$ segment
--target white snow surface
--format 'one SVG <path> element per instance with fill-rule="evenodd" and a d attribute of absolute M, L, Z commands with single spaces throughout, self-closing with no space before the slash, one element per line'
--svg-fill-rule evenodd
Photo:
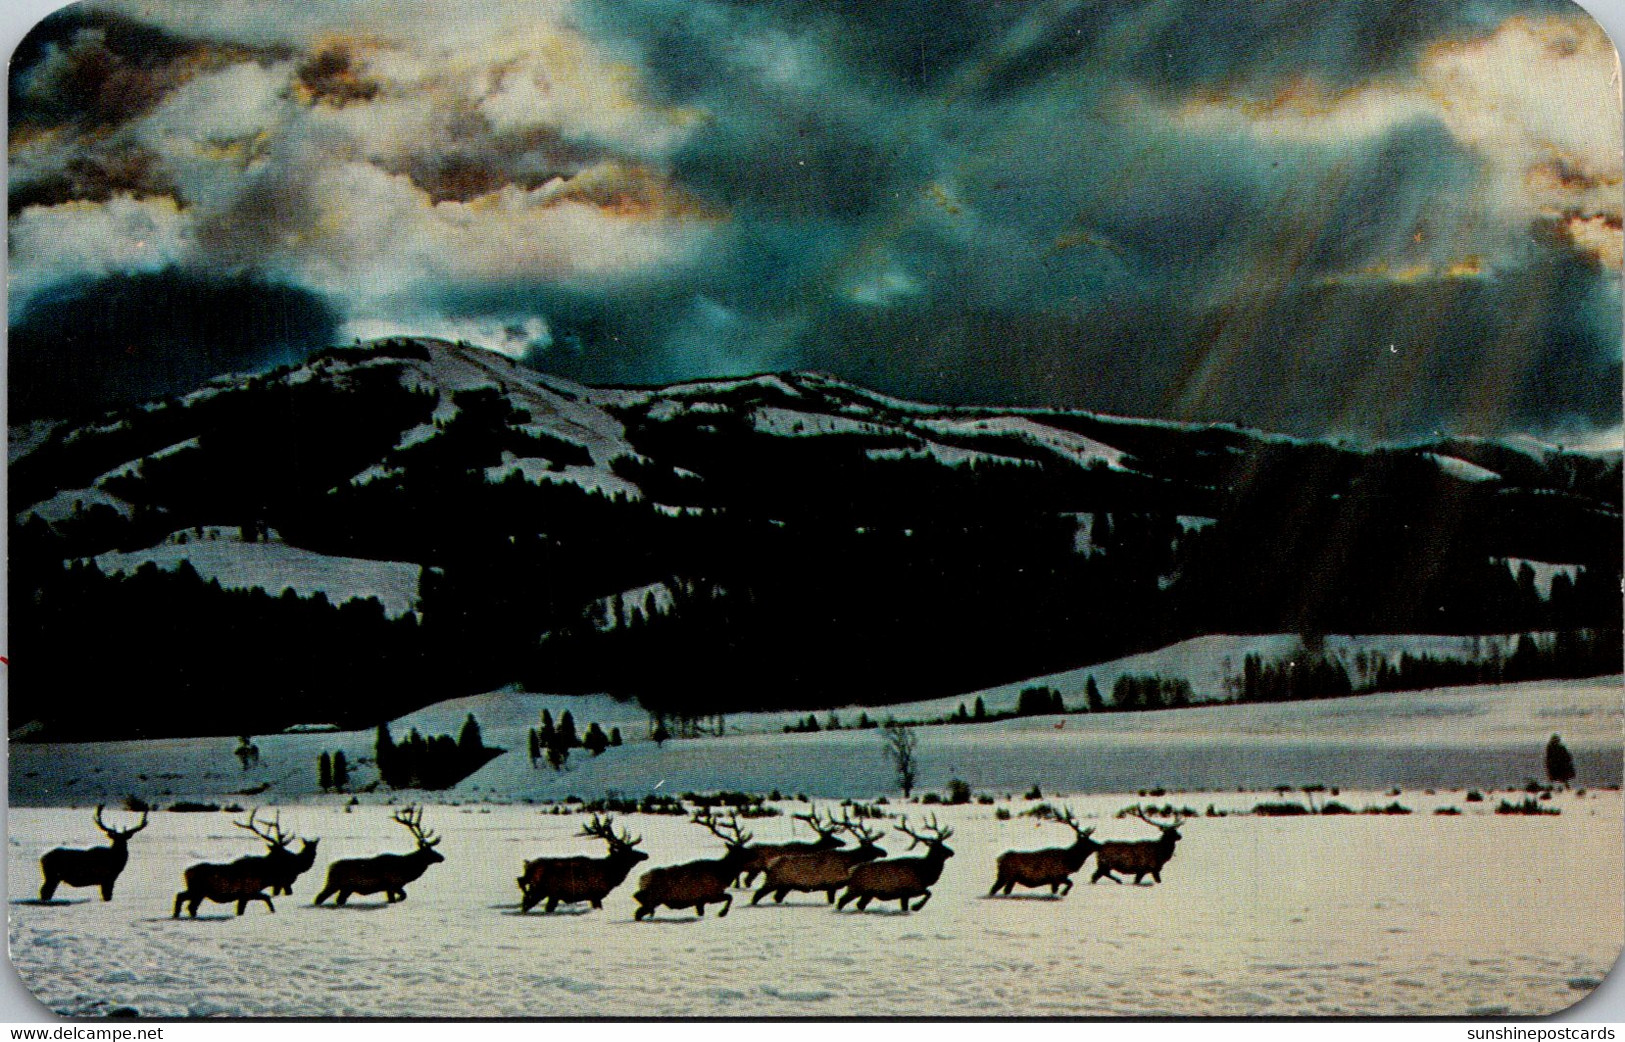
<path fill-rule="evenodd" d="M 1500 481 L 1502 476 L 1495 471 L 1456 457 L 1432 453 L 1424 453 L 1423 455 L 1438 464 L 1442 470 L 1460 479 L 1472 482 Z"/>
<path fill-rule="evenodd" d="M 288 545 L 275 538 L 258 542 L 243 542 L 236 528 L 209 528 L 200 536 L 189 529 L 173 533 L 158 545 L 141 551 L 104 553 L 93 559 L 100 570 L 111 575 L 131 573 L 149 561 L 166 570 L 173 570 L 187 560 L 204 580 L 216 579 L 226 589 L 262 589 L 274 597 L 291 587 L 300 597 L 322 592 L 332 603 L 376 597 L 390 618 L 410 613 L 418 602 L 420 570 L 417 564 L 325 555 Z"/>
<path fill-rule="evenodd" d="M 343 909 L 310 905 L 331 861 L 411 849 L 384 805 L 279 807 L 283 826 L 321 841 L 316 865 L 270 913 L 256 903 L 239 919 L 229 906 L 205 904 L 197 920 L 170 918 L 186 866 L 262 852 L 233 822 L 243 815 L 158 813 L 133 844 L 113 902 L 64 886 L 53 905 L 37 904 L 38 858 L 52 846 L 101 843 L 87 809 L 12 809 L 7 859 L 10 954 L 20 976 L 48 1008 L 69 1016 L 103 1016 L 122 1007 L 149 1017 L 654 1017 L 1359 1016 L 1503 1017 L 1549 1014 L 1580 1000 L 1608 971 L 1621 947 L 1622 827 L 1618 792 L 1558 795 L 1559 817 L 1504 818 L 1452 794 L 1404 796 L 1418 813 L 1405 817 L 1201 818 L 1190 822 L 1159 886 L 1088 884 L 1089 863 L 1065 899 L 1018 889 L 1016 898 L 986 898 L 997 853 L 1069 842 L 1068 830 L 1021 816 L 1029 802 L 933 809 L 954 831 L 952 856 L 923 910 L 832 911 L 819 895 L 754 906 L 737 890 L 727 917 L 661 910 L 650 922 L 632 921 L 637 872 L 595 911 L 584 905 L 519 915 L 515 881 L 526 858 L 601 853 L 602 844 L 576 836 L 585 818 L 526 807 L 428 805 L 423 824 L 438 833 L 445 862 L 431 866 L 399 905 L 359 896 Z M 617 820 L 642 837 L 648 868 L 719 855 L 721 844 L 682 818 L 629 815 Z M 1067 797 L 1064 801 L 1104 839 L 1146 839 L 1150 829 L 1115 815 L 1133 796 Z M 760 841 L 810 837 L 788 817 L 808 807 L 788 803 L 785 816 L 748 823 Z M 1246 810 L 1259 795 L 1233 794 L 1174 801 Z M 1543 857 L 1508 856 L 1508 851 L 1563 851 L 1561 871 Z M 888 828 L 883 846 L 896 857 L 908 841 Z M 1356 806 L 1389 801 L 1383 794 L 1342 794 Z M 1433 816 L 1440 805 L 1463 807 L 1461 817 Z M 928 808 L 892 806 L 918 822 Z"/>
<path fill-rule="evenodd" d="M 1574 580 L 1582 569 L 1580 565 L 1555 563 L 1517 558 L 1501 559 L 1515 576 L 1524 564 L 1528 564 L 1534 572 L 1535 587 L 1542 600 L 1550 600 L 1553 580 L 1557 574 L 1564 574 L 1570 581 Z"/>
<path fill-rule="evenodd" d="M 66 520 L 72 516 L 77 508 L 87 510 L 96 505 L 107 506 L 126 518 L 133 516 L 133 508 L 130 503 L 98 487 L 64 490 L 51 497 L 30 507 L 18 515 L 18 520 L 24 520 L 30 514 L 37 515 L 46 522 L 54 523 Z"/>
<path fill-rule="evenodd" d="M 1013 436 L 1034 445 L 1040 446 L 1081 465 L 1102 464 L 1114 470 L 1123 470 L 1126 453 L 1086 436 L 1052 427 L 1022 416 L 1011 415 L 976 418 L 918 419 L 913 421 L 914 426 L 944 433 L 966 436 L 989 435 Z"/>

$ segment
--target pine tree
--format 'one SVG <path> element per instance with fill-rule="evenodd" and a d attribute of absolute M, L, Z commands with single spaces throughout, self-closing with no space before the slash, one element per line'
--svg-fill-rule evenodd
<path fill-rule="evenodd" d="M 623 741 L 619 727 L 612 727 L 609 736 L 609 745 L 612 747 L 618 747 L 622 745 Z"/>
<path fill-rule="evenodd" d="M 324 751 L 319 754 L 318 761 L 318 775 L 319 785 L 322 791 L 327 792 L 333 787 L 331 761 L 328 753 Z"/>
<path fill-rule="evenodd" d="M 542 748 L 550 748 L 553 744 L 555 736 L 555 726 L 550 711 L 544 708 L 541 715 L 541 726 L 539 732 L 539 740 Z"/>
<path fill-rule="evenodd" d="M 345 753 L 341 750 L 335 753 L 332 760 L 332 780 L 333 788 L 340 791 L 345 790 L 349 783 L 349 770 Z"/>
<path fill-rule="evenodd" d="M 475 755 L 484 749 L 481 729 L 474 716 L 471 712 L 466 719 L 458 739 L 459 751 L 466 756 Z"/>
<path fill-rule="evenodd" d="M 973 718 L 977 721 L 985 721 L 987 718 L 987 711 L 982 697 L 978 696 L 974 702 Z"/>
<path fill-rule="evenodd" d="M 538 731 L 534 728 L 530 728 L 528 736 L 528 744 L 529 758 L 533 766 L 541 759 L 542 753 L 542 748 Z"/>
<path fill-rule="evenodd" d="M 576 731 L 575 723 L 571 712 L 566 710 L 560 718 L 556 734 L 556 744 L 565 749 L 577 748 L 581 743 Z"/>
<path fill-rule="evenodd" d="M 582 740 L 582 746 L 594 757 L 600 756 L 609 745 L 609 740 L 597 722 L 593 722 L 589 726 L 587 731 Z"/>
<path fill-rule="evenodd" d="M 1091 674 L 1086 683 L 1086 703 L 1089 713 L 1096 713 L 1104 710 L 1104 702 L 1100 690 L 1095 678 Z"/>
<path fill-rule="evenodd" d="M 391 735 L 386 721 L 378 725 L 375 747 L 375 762 L 383 782 L 393 788 L 402 787 L 397 783 L 398 752 Z"/>
<path fill-rule="evenodd" d="M 670 732 L 663 717 L 658 717 L 654 728 L 651 732 L 650 736 L 657 746 L 657 748 L 662 747 L 665 741 L 669 740 L 671 736 Z"/>

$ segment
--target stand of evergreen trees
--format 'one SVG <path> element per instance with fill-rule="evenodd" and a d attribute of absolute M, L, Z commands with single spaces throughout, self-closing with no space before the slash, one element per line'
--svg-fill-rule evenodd
<path fill-rule="evenodd" d="M 467 718 L 457 739 L 448 734 L 426 737 L 413 727 L 405 740 L 396 743 L 386 722 L 378 725 L 375 743 L 375 761 L 383 784 L 395 789 L 443 790 L 452 787 L 505 750 L 484 746 L 481 729 L 471 713 Z"/>

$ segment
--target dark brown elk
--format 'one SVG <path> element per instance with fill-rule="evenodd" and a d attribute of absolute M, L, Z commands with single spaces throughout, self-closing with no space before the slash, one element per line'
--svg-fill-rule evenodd
<path fill-rule="evenodd" d="M 910 849 L 922 844 L 926 846 L 926 853 L 920 857 L 879 860 L 857 865 L 848 877 L 845 890 L 837 902 L 837 911 L 855 900 L 859 911 L 863 911 L 871 901 L 899 901 L 901 911 L 919 911 L 931 897 L 931 888 L 939 878 L 947 860 L 954 853 L 945 843 L 954 830 L 939 825 L 934 815 L 927 823 L 923 834 L 909 829 L 906 817 L 896 829 L 911 838 Z M 910 908 L 910 900 L 917 897 L 919 901 Z"/>
<path fill-rule="evenodd" d="M 857 847 L 786 855 L 774 859 L 767 865 L 763 883 L 750 902 L 755 905 L 771 892 L 776 903 L 782 903 L 789 892 L 824 893 L 829 903 L 834 903 L 836 892 L 846 885 L 848 878 L 855 866 L 884 857 L 886 852 L 876 844 L 882 832 L 843 819 L 840 825 L 854 836 L 858 843 Z"/>
<path fill-rule="evenodd" d="M 325 886 L 313 903 L 319 905 L 329 896 L 337 894 L 336 904 L 342 906 L 353 893 L 367 895 L 383 892 L 388 904 L 406 900 L 405 885 L 419 878 L 430 865 L 444 861 L 444 857 L 433 848 L 441 841 L 422 829 L 422 809 L 408 807 L 396 813 L 391 819 L 408 829 L 416 843 L 416 849 L 408 854 L 382 854 L 370 858 L 341 860 L 330 865 Z"/>
<path fill-rule="evenodd" d="M 1090 880 L 1092 884 L 1103 876 L 1122 883 L 1115 873 L 1132 874 L 1137 885 L 1148 875 L 1157 883 L 1161 883 L 1160 870 L 1173 856 L 1176 844 L 1181 837 L 1177 827 L 1188 819 L 1176 814 L 1170 824 L 1163 825 L 1153 820 L 1139 807 L 1130 809 L 1129 814 L 1160 830 L 1159 839 L 1135 842 L 1113 841 L 1101 844 L 1097 853 L 1097 868 Z"/>
<path fill-rule="evenodd" d="M 41 861 L 43 880 L 39 898 L 43 903 L 51 900 L 57 887 L 61 884 L 77 887 L 99 887 L 104 901 L 111 901 L 116 881 L 128 862 L 128 841 L 148 824 L 148 813 L 143 810 L 140 822 L 132 828 L 124 830 L 109 828 L 103 821 L 104 806 L 97 806 L 94 817 L 95 824 L 109 839 L 111 845 L 91 848 L 55 848 L 43 855 Z"/>
<path fill-rule="evenodd" d="M 1072 810 L 1065 809 L 1053 819 L 1072 829 L 1076 840 L 1071 846 L 1027 851 L 1006 851 L 997 860 L 997 876 L 989 895 L 1010 894 L 1015 885 L 1033 888 L 1048 886 L 1052 894 L 1068 894 L 1073 886 L 1072 877 L 1101 845 L 1092 839 L 1093 828 L 1080 829 Z"/>
<path fill-rule="evenodd" d="M 727 849 L 723 857 L 652 869 L 643 875 L 634 897 L 638 904 L 634 918 L 640 920 L 652 915 L 661 906 L 675 909 L 694 908 L 698 916 L 703 917 L 707 904 L 721 904 L 718 918 L 725 917 L 731 907 L 732 897 L 729 886 L 750 854 L 747 845 L 753 837 L 741 828 L 736 814 L 731 814 L 728 822 L 720 822 L 707 811 L 695 815 L 692 822 L 703 826 L 725 842 Z"/>
<path fill-rule="evenodd" d="M 547 903 L 544 911 L 551 914 L 559 903 L 589 902 L 594 909 L 601 909 L 603 899 L 624 881 L 633 868 L 649 856 L 644 852 L 634 849 L 641 841 L 622 829 L 617 833 L 613 826 L 614 819 L 594 816 L 578 835 L 605 840 L 609 848 L 607 856 L 599 858 L 582 856 L 528 860 L 524 864 L 524 873 L 516 880 L 523 894 L 521 912 L 526 912 L 545 899 Z"/>
<path fill-rule="evenodd" d="M 279 816 L 273 822 L 259 823 L 256 808 L 245 822 L 234 822 L 237 827 L 248 830 L 267 844 L 267 854 L 244 857 L 229 863 L 205 863 L 191 866 L 184 871 L 185 888 L 176 895 L 172 915 L 178 918 L 184 905 L 191 917 L 196 918 L 198 908 L 204 900 L 222 904 L 236 903 L 236 915 L 243 915 L 249 901 L 263 901 L 270 912 L 276 911 L 267 892 L 285 878 L 291 883 L 290 866 L 299 857 L 286 850 L 291 837 L 281 829 Z"/>
<path fill-rule="evenodd" d="M 816 841 L 802 841 L 771 844 L 754 844 L 749 849 L 750 855 L 741 870 L 741 886 L 748 888 L 757 875 L 765 872 L 770 861 L 782 856 L 832 850 L 842 846 L 842 840 L 835 834 L 842 830 L 842 826 L 831 814 L 826 824 L 816 811 L 810 814 L 795 815 L 795 820 L 806 822 L 819 837 Z"/>

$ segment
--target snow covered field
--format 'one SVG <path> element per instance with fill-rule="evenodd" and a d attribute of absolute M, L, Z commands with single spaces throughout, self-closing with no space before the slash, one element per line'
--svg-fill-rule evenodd
<path fill-rule="evenodd" d="M 1453 793 L 1405 793 L 1411 817 L 1201 818 L 1191 821 L 1159 887 L 1081 883 L 1068 898 L 986 899 L 997 852 L 1069 841 L 1067 829 L 1021 817 L 1027 801 L 1000 802 L 1016 816 L 998 822 L 994 806 L 939 808 L 955 851 L 929 905 L 918 913 L 835 913 L 818 898 L 752 908 L 741 898 L 725 919 L 664 911 L 653 922 L 633 923 L 632 882 L 611 895 L 602 911 L 517 915 L 515 878 L 525 857 L 596 851 L 602 845 L 573 836 L 584 819 L 522 806 L 429 806 L 424 823 L 442 834 L 445 863 L 431 867 L 399 906 L 361 898 L 345 909 L 309 905 L 331 860 L 411 847 L 384 807 L 282 807 L 283 824 L 322 841 L 317 865 L 270 916 L 258 905 L 238 919 L 224 906 L 206 905 L 198 921 L 169 918 L 185 866 L 257 852 L 229 815 L 160 813 L 132 842 L 132 858 L 110 905 L 88 891 L 64 889 L 53 906 L 34 905 L 38 857 L 51 846 L 99 841 L 86 809 L 12 809 L 8 852 L 11 956 L 23 979 L 52 1010 L 86 1016 L 133 1008 L 145 1016 L 614 1016 L 1397 1015 L 1548 1014 L 1583 998 L 1608 971 L 1621 947 L 1622 807 L 1618 791 L 1557 795 L 1561 817 L 1501 818 Z M 720 852 L 719 842 L 681 818 L 626 817 L 656 866 Z M 1102 838 L 1145 839 L 1145 825 L 1113 817 L 1132 797 L 1096 796 L 1066 799 Z M 1173 796 L 1198 807 L 1251 808 L 1258 795 Z M 790 838 L 789 816 L 750 822 L 760 840 Z M 1388 796 L 1345 792 L 1341 798 L 1357 808 Z M 1461 806 L 1461 817 L 1429 814 L 1438 805 Z"/>

